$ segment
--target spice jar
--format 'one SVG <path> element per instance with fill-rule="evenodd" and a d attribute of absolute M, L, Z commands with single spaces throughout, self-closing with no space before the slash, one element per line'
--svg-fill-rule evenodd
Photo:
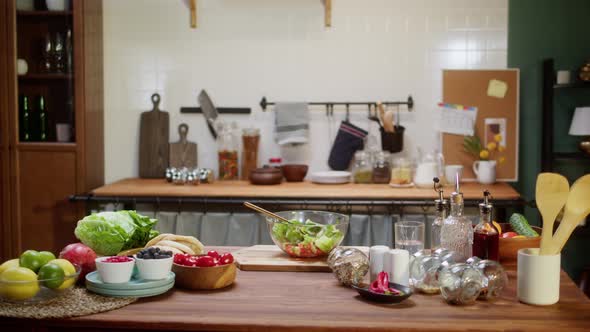
<path fill-rule="evenodd" d="M 258 149 L 260 137 L 260 133 L 259 129 L 255 128 L 246 128 L 242 130 L 242 155 L 241 176 L 242 180 L 248 180 L 251 171 L 257 168 L 258 154 Z"/>
<path fill-rule="evenodd" d="M 364 151 L 357 151 L 354 156 L 354 162 L 352 170 L 353 183 L 371 183 L 372 180 L 373 170 L 370 160 L 369 154 Z"/>
<path fill-rule="evenodd" d="M 374 158 L 372 178 L 373 183 L 382 184 L 387 184 L 390 182 L 391 174 L 391 167 L 390 160 L 391 156 L 389 152 L 383 151 L 377 152 Z"/>
<path fill-rule="evenodd" d="M 407 185 L 411 184 L 412 180 L 412 169 L 410 161 L 404 158 L 396 158 L 393 162 L 393 166 L 391 172 L 391 183 L 397 185 Z"/>
<path fill-rule="evenodd" d="M 223 123 L 219 126 L 217 142 L 218 146 L 219 180 L 238 180 L 238 146 L 235 131 L 237 125 L 233 124 Z"/>

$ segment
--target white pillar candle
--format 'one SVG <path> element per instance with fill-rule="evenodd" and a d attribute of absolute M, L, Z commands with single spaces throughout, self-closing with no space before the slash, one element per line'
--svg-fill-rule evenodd
<path fill-rule="evenodd" d="M 384 262 L 384 254 L 391 249 L 388 246 L 380 245 L 370 247 L 369 253 L 370 267 L 370 281 L 372 282 L 377 279 L 378 274 L 384 270 L 383 264 Z"/>
<path fill-rule="evenodd" d="M 395 283 L 406 286 L 409 286 L 409 260 L 410 256 L 408 251 L 403 249 L 393 249 L 386 252 L 384 256 L 384 270 L 388 272 L 389 276 L 389 281 Z"/>

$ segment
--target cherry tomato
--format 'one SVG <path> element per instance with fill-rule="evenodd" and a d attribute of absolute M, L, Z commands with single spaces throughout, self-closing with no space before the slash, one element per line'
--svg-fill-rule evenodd
<path fill-rule="evenodd" d="M 209 256 L 215 259 L 219 259 L 220 256 L 218 252 L 213 250 L 209 251 L 208 250 L 207 256 Z"/>
<path fill-rule="evenodd" d="M 220 260 L 220 265 L 224 265 L 233 263 L 234 262 L 234 258 L 232 254 L 230 253 L 225 253 L 221 255 Z"/>
<path fill-rule="evenodd" d="M 215 266 L 214 258 L 210 256 L 206 255 L 207 256 L 201 256 L 197 258 L 196 262 L 196 266 L 201 267 L 211 267 Z"/>

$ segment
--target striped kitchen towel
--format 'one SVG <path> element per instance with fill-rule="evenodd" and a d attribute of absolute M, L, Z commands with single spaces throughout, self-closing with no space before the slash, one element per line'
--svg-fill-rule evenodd
<path fill-rule="evenodd" d="M 295 145 L 308 143 L 309 137 L 309 121 L 308 106 L 306 103 L 296 102 L 282 102 L 276 104 L 274 108 L 275 114 L 275 140 L 280 145 Z"/>

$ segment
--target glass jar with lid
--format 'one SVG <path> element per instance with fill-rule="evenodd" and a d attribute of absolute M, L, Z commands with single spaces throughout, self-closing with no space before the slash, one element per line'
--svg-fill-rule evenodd
<path fill-rule="evenodd" d="M 390 164 L 391 154 L 386 151 L 381 151 L 376 153 L 374 157 L 372 179 L 373 183 L 382 184 L 387 184 L 390 182 L 391 174 L 391 162 Z"/>
<path fill-rule="evenodd" d="M 412 168 L 411 163 L 408 159 L 402 158 L 396 158 L 393 162 L 393 166 L 391 172 L 391 184 L 395 185 L 404 186 L 410 185 L 412 181 Z"/>
<path fill-rule="evenodd" d="M 357 151 L 354 156 L 354 162 L 352 170 L 352 179 L 354 183 L 372 183 L 373 168 L 371 163 L 370 156 L 367 152 L 363 151 Z"/>
<path fill-rule="evenodd" d="M 219 122 L 218 127 L 218 133 L 217 142 L 218 148 L 219 180 L 238 180 L 238 140 L 236 136 L 237 124 L 233 123 L 232 124 Z"/>

